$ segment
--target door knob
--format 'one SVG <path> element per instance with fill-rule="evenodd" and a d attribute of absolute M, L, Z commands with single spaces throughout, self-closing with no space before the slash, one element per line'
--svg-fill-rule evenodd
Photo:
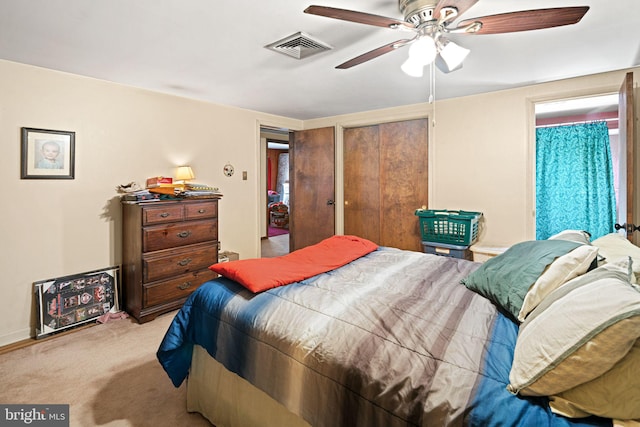
<path fill-rule="evenodd" d="M 335 201 L 334 203 L 334 200 L 330 199 L 328 200 L 327 201 L 327 205 L 334 205 Z"/>
<path fill-rule="evenodd" d="M 635 231 L 640 231 L 640 226 L 636 226 L 635 224 L 626 224 L 626 223 L 621 225 L 616 223 L 613 227 L 617 230 L 623 229 L 629 234 L 633 233 Z"/>

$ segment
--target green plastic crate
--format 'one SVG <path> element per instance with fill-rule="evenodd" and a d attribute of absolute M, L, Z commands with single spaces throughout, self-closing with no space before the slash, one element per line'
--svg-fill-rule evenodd
<path fill-rule="evenodd" d="M 478 237 L 478 223 L 483 213 L 477 212 L 457 210 L 435 210 L 419 209 L 415 211 L 415 215 L 419 217 L 422 240 L 430 242 L 450 244 L 462 246 L 468 246 L 474 243 Z"/>

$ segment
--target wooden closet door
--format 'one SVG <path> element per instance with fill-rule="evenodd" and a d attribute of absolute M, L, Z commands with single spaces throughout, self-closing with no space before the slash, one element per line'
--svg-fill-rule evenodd
<path fill-rule="evenodd" d="M 380 244 L 409 250 L 422 251 L 421 237 L 418 218 L 414 214 L 415 210 L 427 204 L 428 186 L 428 145 L 427 141 L 428 123 L 426 119 L 389 123 L 380 126 L 380 156 L 381 226 L 381 235 Z"/>
<path fill-rule="evenodd" d="M 344 133 L 344 191 L 345 195 L 344 230 L 345 234 L 355 234 L 369 239 L 381 245 L 416 251 L 422 251 L 421 239 L 417 217 L 414 215 L 415 209 L 427 204 L 428 188 L 427 173 L 428 157 L 428 119 L 419 119 L 407 121 L 388 123 L 358 128 L 346 129 Z"/>
<path fill-rule="evenodd" d="M 344 134 L 344 205 L 344 233 L 348 235 L 356 235 L 370 240 L 376 243 L 380 242 L 380 214 L 379 151 L 379 130 L 377 125 L 365 127 L 345 129 Z"/>

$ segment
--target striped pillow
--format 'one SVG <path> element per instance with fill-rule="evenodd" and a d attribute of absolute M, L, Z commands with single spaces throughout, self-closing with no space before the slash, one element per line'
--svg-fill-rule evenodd
<path fill-rule="evenodd" d="M 548 295 L 521 325 L 515 349 L 508 390 L 517 394 L 543 396 L 558 394 L 598 377 L 610 369 L 628 353 L 640 335 L 640 288 L 630 283 L 630 258 L 623 262 L 607 264 L 568 282 Z"/>
<path fill-rule="evenodd" d="M 633 348 L 611 369 L 598 378 L 573 388 L 550 398 L 550 405 L 552 412 L 571 418 L 580 418 L 592 415 L 608 418 L 624 420 L 640 419 L 640 374 L 640 340 L 637 340 Z"/>

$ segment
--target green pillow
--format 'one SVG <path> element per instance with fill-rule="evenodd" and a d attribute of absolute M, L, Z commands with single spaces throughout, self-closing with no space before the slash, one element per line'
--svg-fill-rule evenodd
<path fill-rule="evenodd" d="M 597 255 L 597 247 L 564 240 L 541 240 L 522 242 L 514 245 L 502 254 L 487 261 L 478 269 L 460 282 L 468 288 L 484 296 L 503 309 L 515 319 L 521 321 L 551 292 L 566 282 L 586 272 Z"/>

